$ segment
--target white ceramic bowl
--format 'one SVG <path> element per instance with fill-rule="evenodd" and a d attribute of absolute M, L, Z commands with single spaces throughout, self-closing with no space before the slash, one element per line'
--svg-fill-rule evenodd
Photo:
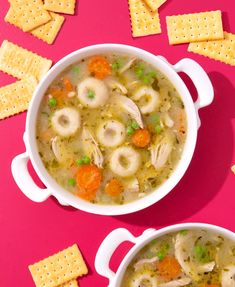
<path fill-rule="evenodd" d="M 127 267 L 138 252 L 140 250 L 150 242 L 154 239 L 158 238 L 166 234 L 182 230 L 189 229 L 202 229 L 218 233 L 227 238 L 235 241 L 235 233 L 221 227 L 213 225 L 201 223 L 186 223 L 182 224 L 178 224 L 166 227 L 158 230 L 152 229 L 148 229 L 143 232 L 143 234 L 135 238 L 127 229 L 121 228 L 114 230 L 107 236 L 101 244 L 98 250 L 95 260 L 95 266 L 97 273 L 105 277 L 109 280 L 109 287 L 120 287 Z M 134 243 L 134 245 L 125 256 L 120 265 L 116 273 L 111 270 L 109 266 L 110 261 L 113 254 L 119 245 L 126 241 Z"/>
<path fill-rule="evenodd" d="M 130 46 L 115 44 L 102 44 L 87 47 L 76 51 L 67 56 L 54 65 L 37 87 L 29 107 L 26 123 L 26 129 L 24 135 L 24 140 L 26 147 L 26 152 L 15 157 L 12 163 L 12 174 L 17 184 L 24 194 L 32 200 L 36 202 L 41 202 L 45 200 L 50 196 L 54 196 L 63 205 L 69 205 L 74 207 L 94 214 L 111 215 L 118 215 L 131 213 L 145 208 L 155 203 L 165 196 L 173 189 L 183 176 L 188 167 L 194 152 L 197 136 L 197 131 L 200 124 L 198 113 L 199 108 L 207 106 L 212 102 L 214 94 L 212 85 L 207 75 L 200 65 L 190 59 L 183 59 L 173 66 L 163 57 L 154 55 L 141 49 Z M 53 80 L 67 67 L 73 63 L 92 55 L 110 53 L 122 53 L 132 55 L 152 64 L 157 69 L 161 71 L 173 84 L 180 94 L 184 104 L 188 122 L 186 143 L 182 155 L 182 157 L 170 178 L 153 192 L 145 197 L 133 202 L 123 205 L 116 206 L 110 205 L 96 205 L 83 200 L 62 188 L 48 173 L 38 153 L 36 138 L 36 127 L 37 115 L 40 104 L 45 92 Z M 178 74 L 178 72 L 184 72 L 191 78 L 198 92 L 198 100 L 194 103 L 188 90 L 185 84 Z M 41 190 L 34 182 L 27 169 L 27 162 L 30 159 L 37 174 L 47 188 Z"/>

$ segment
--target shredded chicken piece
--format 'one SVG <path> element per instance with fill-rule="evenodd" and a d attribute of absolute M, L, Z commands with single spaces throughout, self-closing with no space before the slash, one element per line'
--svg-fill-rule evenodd
<path fill-rule="evenodd" d="M 143 273 L 145 274 L 138 274 L 131 280 L 130 285 L 132 287 L 144 287 L 143 281 L 145 281 L 149 282 L 149 286 L 154 287 L 158 287 L 156 278 L 152 276 L 152 274 L 148 272 Z"/>
<path fill-rule="evenodd" d="M 201 273 L 199 274 L 212 271 L 215 265 L 215 263 L 213 260 L 212 262 L 206 263 L 202 265 L 199 265 L 197 271 L 198 269 L 198 273 Z"/>
<path fill-rule="evenodd" d="M 84 127 L 82 133 L 82 140 L 84 144 L 84 149 L 87 154 L 91 157 L 93 158 L 95 164 L 100 168 L 102 168 L 104 159 L 102 154 L 97 143 L 92 135 L 88 129 Z"/>
<path fill-rule="evenodd" d="M 144 126 L 144 125 L 140 111 L 138 107 L 131 99 L 127 97 L 122 95 L 117 94 L 112 96 L 112 101 L 120 105 L 121 104 L 122 106 L 130 115 L 138 124 L 142 129 Z"/>
<path fill-rule="evenodd" d="M 139 192 L 139 182 L 137 178 L 135 177 L 129 180 L 128 181 L 125 185 L 125 190 L 129 191 L 127 192 L 135 193 Z"/>
<path fill-rule="evenodd" d="M 139 260 L 136 264 L 135 262 L 134 269 L 137 270 L 143 266 L 145 264 L 151 264 L 155 263 L 159 261 L 158 257 L 157 256 L 150 259 L 146 259 L 146 258 Z"/>
<path fill-rule="evenodd" d="M 231 265 L 224 267 L 222 271 L 221 279 L 221 283 L 222 287 L 235 287 L 235 265 Z"/>
<path fill-rule="evenodd" d="M 170 281 L 170 282 L 159 284 L 158 287 L 176 287 L 185 286 L 189 284 L 190 282 L 191 284 L 192 279 L 188 277 L 185 277 L 175 280 Z"/>
<path fill-rule="evenodd" d="M 53 152 L 55 156 L 59 163 L 60 161 L 61 163 L 61 156 L 58 145 L 58 138 L 57 136 L 51 139 L 51 147 Z"/>
<path fill-rule="evenodd" d="M 121 93 L 126 94 L 127 94 L 127 90 L 126 87 L 116 80 L 111 78 L 109 78 L 106 80 L 106 84 L 112 89 L 118 89 Z"/>
<path fill-rule="evenodd" d="M 174 126 L 174 122 L 172 118 L 170 117 L 168 113 L 165 113 L 164 118 L 164 123 L 167 127 L 172 128 Z"/>
<path fill-rule="evenodd" d="M 138 58 L 135 57 L 131 59 L 129 59 L 131 60 L 127 62 L 119 71 L 119 73 L 123 73 L 131 67 L 136 60 Z"/>
<path fill-rule="evenodd" d="M 152 165 L 157 169 L 162 168 L 166 163 L 171 153 L 173 147 L 172 140 L 170 137 L 166 136 L 159 141 L 158 141 L 150 147 L 151 159 Z"/>

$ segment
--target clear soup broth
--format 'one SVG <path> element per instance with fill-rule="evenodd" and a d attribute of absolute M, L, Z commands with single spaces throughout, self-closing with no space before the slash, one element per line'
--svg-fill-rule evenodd
<path fill-rule="evenodd" d="M 221 235 L 204 230 L 182 230 L 179 232 L 169 234 L 158 238 L 152 241 L 141 250 L 137 254 L 128 267 L 124 275 L 122 282 L 121 287 L 176 287 L 180 286 L 195 287 L 225 287 L 234 286 L 235 282 L 235 242 L 228 239 Z"/>
<path fill-rule="evenodd" d="M 63 71 L 51 84 L 45 94 L 38 113 L 36 134 L 39 153 L 47 170 L 57 183 L 70 192 L 88 201 L 98 204 L 124 204 L 136 200 L 149 194 L 167 180 L 180 160 L 185 141 L 187 128 L 187 121 L 184 106 L 180 96 L 170 81 L 159 71 L 150 64 L 127 55 L 111 54 L 93 56 L 80 60 Z"/>

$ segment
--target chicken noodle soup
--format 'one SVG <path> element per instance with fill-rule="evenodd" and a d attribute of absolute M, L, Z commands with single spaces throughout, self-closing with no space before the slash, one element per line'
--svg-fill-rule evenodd
<path fill-rule="evenodd" d="M 169 80 L 151 65 L 137 58 L 125 55 L 113 54 L 107 54 L 86 58 L 70 66 L 57 77 L 48 88 L 43 99 L 38 113 L 37 128 L 37 140 L 39 153 L 44 164 L 50 175 L 63 187 L 74 194 L 93 203 L 106 204 L 124 204 L 145 196 L 154 190 L 167 180 L 180 160 L 186 137 L 187 122 L 184 106 L 179 94 Z"/>
<path fill-rule="evenodd" d="M 121 287 L 176 287 L 180 286 L 195 287 L 229 287 L 235 286 L 235 242 L 232 241 L 218 234 L 203 230 L 182 230 L 179 232 L 166 235 L 156 239 L 151 242 L 141 250 L 137 254 L 127 268 L 122 281 Z"/>

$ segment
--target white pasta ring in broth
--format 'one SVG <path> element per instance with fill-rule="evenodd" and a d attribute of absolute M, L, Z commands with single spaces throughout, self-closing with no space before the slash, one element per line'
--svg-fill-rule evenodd
<path fill-rule="evenodd" d="M 77 88 L 78 98 L 82 105 L 83 105 L 90 108 L 96 108 L 104 105 L 107 101 L 109 96 L 108 92 L 108 88 L 104 82 L 100 80 L 90 77 L 88 77 L 78 84 Z"/>
<path fill-rule="evenodd" d="M 63 137 L 65 137 L 73 135 L 80 127 L 81 123 L 80 114 L 75 108 L 67 107 L 58 110 L 54 113 L 51 120 L 52 126 L 56 133 Z"/>
<path fill-rule="evenodd" d="M 114 147 L 119 145 L 123 143 L 125 139 L 126 134 L 125 127 L 122 123 L 116 120 L 108 120 L 104 122 L 98 127 L 97 134 L 97 138 L 100 143 L 101 144 L 106 147 Z"/>
<path fill-rule="evenodd" d="M 110 168 L 112 172 L 122 177 L 127 177 L 132 175 L 136 173 L 140 165 L 140 154 L 131 147 L 123 146 L 118 148 L 112 153 L 110 160 Z"/>
<path fill-rule="evenodd" d="M 159 104 L 160 100 L 159 99 L 159 93 L 152 88 L 147 86 L 143 86 L 141 87 L 135 91 L 132 98 L 136 101 L 141 100 L 139 99 L 144 98 L 146 102 L 142 105 L 139 108 L 142 114 L 147 114 L 152 112 L 156 109 Z"/>

